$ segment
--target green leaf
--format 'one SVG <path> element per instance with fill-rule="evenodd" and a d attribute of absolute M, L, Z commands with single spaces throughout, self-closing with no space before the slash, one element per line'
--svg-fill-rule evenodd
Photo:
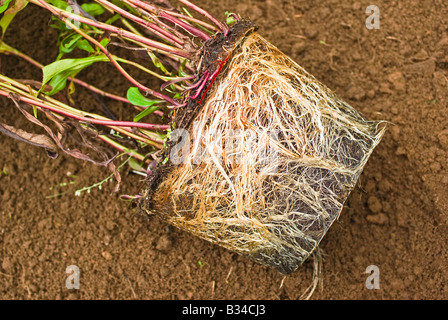
<path fill-rule="evenodd" d="M 1 3 L 0 9 L 0 13 L 2 13 L 7 9 L 9 4 L 12 1 L 10 0 L 0 0 L 0 5 Z"/>
<path fill-rule="evenodd" d="M 2 30 L 2 39 L 4 35 L 5 34 L 8 27 L 11 22 L 15 16 L 15 14 L 11 14 L 9 15 L 5 14 L 0 20 L 0 27 Z"/>
<path fill-rule="evenodd" d="M 51 80 L 53 81 L 49 85 L 55 86 L 48 94 L 54 94 L 59 91 L 65 88 L 66 80 L 71 74 L 80 72 L 84 68 L 94 63 L 100 61 L 110 61 L 104 54 L 99 56 L 93 56 L 84 58 L 72 59 L 64 59 L 56 61 L 44 67 L 43 66 L 43 71 L 42 90 L 47 83 Z"/>
<path fill-rule="evenodd" d="M 180 77 L 185 77 L 189 75 L 184 71 L 185 69 L 185 67 L 187 63 L 187 59 L 184 59 L 184 60 L 181 65 L 179 69 L 179 73 L 178 73 Z"/>
<path fill-rule="evenodd" d="M 12 0 L 10 1 L 6 0 L 2 6 L 2 10 L 6 3 L 8 8 L 5 12 L 4 10 L 0 12 L 0 13 L 4 11 L 4 15 L 3 16 L 0 20 L 0 27 L 2 30 L 2 38 L 4 36 L 9 25 L 17 13 L 27 6 L 28 2 L 29 1 L 23 0 Z"/>
<path fill-rule="evenodd" d="M 65 10 L 67 9 L 68 5 L 65 1 L 59 0 L 47 0 L 47 2 L 60 9 Z"/>
<path fill-rule="evenodd" d="M 130 167 L 135 170 L 140 171 L 145 171 L 141 164 L 135 159 L 134 158 L 130 158 L 129 163 Z"/>
<path fill-rule="evenodd" d="M 51 91 L 45 93 L 50 96 L 53 95 L 62 90 L 66 87 L 66 83 L 70 74 L 70 72 L 66 71 L 60 73 L 56 75 L 50 80 L 49 84 L 52 88 Z"/>
<path fill-rule="evenodd" d="M 81 8 L 88 13 L 93 16 L 96 16 L 101 14 L 105 11 L 103 7 L 100 5 L 96 3 L 85 3 L 81 5 Z"/>
<path fill-rule="evenodd" d="M 74 50 L 77 46 L 78 41 L 82 39 L 82 35 L 75 33 L 76 34 L 72 34 L 62 40 L 60 44 L 59 51 L 64 54 L 69 53 Z"/>
<path fill-rule="evenodd" d="M 226 24 L 231 25 L 229 24 L 233 24 L 237 21 L 236 20 L 233 15 L 235 14 L 227 11 L 225 13 L 227 17 L 226 20 Z"/>
<path fill-rule="evenodd" d="M 90 42 L 85 39 L 81 39 L 81 40 L 77 42 L 77 46 L 79 49 L 87 51 L 89 53 L 93 53 L 94 51 L 93 47 L 91 46 Z"/>
<path fill-rule="evenodd" d="M 137 106 L 148 107 L 150 107 L 155 104 L 163 102 L 163 100 L 152 100 L 147 98 L 142 95 L 137 87 L 130 87 L 127 92 L 127 99 L 133 104 Z"/>
<path fill-rule="evenodd" d="M 110 40 L 109 38 L 103 38 L 100 42 L 100 44 L 104 47 L 105 47 L 109 44 Z"/>
<path fill-rule="evenodd" d="M 52 77 L 61 72 L 71 69 L 76 69 L 80 68 L 85 67 L 95 62 L 102 61 L 106 61 L 110 60 L 104 55 L 99 56 L 93 56 L 84 58 L 72 59 L 63 59 L 52 63 L 48 65 L 43 68 L 43 85 L 47 83 Z"/>
<path fill-rule="evenodd" d="M 160 107 L 156 105 L 155 107 L 154 105 L 149 107 L 148 107 L 137 115 L 138 116 L 135 116 L 133 120 L 134 122 L 138 122 L 144 117 L 160 109 Z M 159 102 L 154 102 L 154 104 L 157 103 Z"/>
<path fill-rule="evenodd" d="M 167 70 L 160 61 L 154 53 L 150 51 L 148 51 L 148 55 L 149 55 L 154 65 L 155 66 L 161 70 L 161 71 L 165 73 L 170 73 Z"/>
<path fill-rule="evenodd" d="M 105 23 L 106 24 L 112 25 L 115 21 L 119 20 L 122 17 L 118 14 L 115 14 L 115 15 L 108 19 Z"/>

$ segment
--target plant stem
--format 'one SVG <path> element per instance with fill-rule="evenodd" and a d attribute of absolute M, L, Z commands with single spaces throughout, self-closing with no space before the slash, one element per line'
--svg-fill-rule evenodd
<path fill-rule="evenodd" d="M 125 135 L 132 139 L 134 139 L 155 147 L 159 149 L 163 149 L 163 145 L 164 141 L 160 139 L 159 138 L 155 132 L 141 129 L 144 133 L 139 134 L 132 131 L 132 129 L 127 127 L 123 127 L 109 126 L 109 128 L 115 131 Z M 60 119 L 62 122 L 64 118 L 64 117 L 58 114 L 54 113 L 54 115 Z"/>
<path fill-rule="evenodd" d="M 132 21 L 152 31 L 156 36 L 169 42 L 182 49 L 184 41 L 183 41 L 174 35 L 167 31 L 154 24 L 134 15 L 127 11 L 122 9 L 106 0 L 94 0 L 104 6 L 109 8 L 116 12 L 122 16 L 127 18 Z"/>
<path fill-rule="evenodd" d="M 45 96 L 46 101 L 36 97 L 36 91 L 28 92 L 32 89 L 23 84 L 0 74 L 0 86 L 5 90 L 0 90 L 0 95 L 8 97 L 10 93 L 14 93 L 19 96 L 19 100 L 25 103 L 37 106 L 74 119 L 94 124 L 100 124 L 111 127 L 111 126 L 122 127 L 132 127 L 153 130 L 155 129 L 160 130 L 165 130 L 169 128 L 169 125 L 163 125 L 126 121 L 115 121 L 99 115 L 87 112 L 85 112 L 69 106 L 57 100 L 47 96 Z"/>
<path fill-rule="evenodd" d="M 30 105 L 34 105 L 40 107 L 40 108 L 49 110 L 79 121 L 83 121 L 89 123 L 107 126 L 126 127 L 131 127 L 142 128 L 152 130 L 156 129 L 161 130 L 165 130 L 171 127 L 168 125 L 161 125 L 144 123 L 138 122 L 122 121 L 106 120 L 95 118 L 91 118 L 71 113 L 54 106 L 49 105 L 40 100 L 26 97 L 22 96 L 18 96 L 19 101 L 20 101 Z M 10 92 L 2 90 L 0 90 L 0 95 L 7 97 L 9 96 Z"/>
<path fill-rule="evenodd" d="M 115 148 L 123 153 L 125 153 L 134 158 L 140 161 L 144 161 L 146 157 L 133 150 L 131 150 L 122 145 L 118 143 L 114 140 L 107 136 L 103 135 L 98 135 L 98 138 Z M 149 160 L 150 159 L 146 160 L 149 161 Z"/>
<path fill-rule="evenodd" d="M 183 14 L 175 12 L 169 12 L 169 14 L 175 17 L 177 17 L 183 20 L 186 20 L 199 25 L 203 27 L 211 32 L 215 33 L 219 31 L 219 29 L 218 28 L 203 21 L 190 16 L 187 16 Z"/>
<path fill-rule="evenodd" d="M 192 9 L 196 11 L 207 18 L 215 24 L 219 29 L 220 30 L 225 33 L 227 32 L 227 28 L 220 22 L 210 14 L 208 12 L 194 4 L 187 0 L 179 0 L 179 1 Z"/>
<path fill-rule="evenodd" d="M 170 53 L 178 56 L 183 58 L 187 58 L 191 55 L 189 53 L 179 48 L 173 47 L 169 45 L 161 43 L 133 33 L 111 25 L 89 19 L 82 16 L 71 13 L 48 4 L 43 0 L 29 0 L 29 2 L 33 3 L 46 9 L 53 13 L 53 14 L 59 18 L 63 17 L 66 19 L 60 19 L 62 20 L 73 28 L 77 28 L 68 20 L 73 19 L 77 21 L 97 28 L 102 30 L 111 32 L 117 34 L 122 37 L 126 39 L 131 39 L 147 45 L 152 48 L 163 53 Z"/>
<path fill-rule="evenodd" d="M 61 20 L 81 35 L 87 40 L 89 41 L 99 48 L 107 57 L 111 62 L 126 79 L 138 88 L 147 94 L 149 94 L 166 101 L 174 105 L 178 105 L 179 103 L 167 96 L 153 90 L 141 84 L 128 74 L 124 69 L 101 43 L 84 32 L 71 23 L 66 17 L 59 17 Z M 52 7 L 47 5 L 47 9 L 51 11 L 53 14 L 57 15 L 58 13 L 54 11 Z M 40 2 L 46 3 L 42 0 L 37 0 Z"/>
<path fill-rule="evenodd" d="M 119 101 L 128 104 L 132 104 L 127 98 L 112 94 L 104 91 L 77 78 L 68 77 L 68 81 L 69 80 L 87 89 L 104 97 Z M 42 64 L 27 55 L 12 47 L 11 47 L 4 42 L 1 44 L 4 48 L 3 53 L 8 54 L 12 54 L 25 60 L 31 64 L 41 69 L 44 67 Z M 154 73 L 149 70 L 134 62 L 116 57 L 124 62 L 139 68 L 146 72 Z M 155 114 L 159 116 L 164 116 L 163 112 L 159 111 L 154 111 L 154 115 Z M 165 80 L 162 75 L 156 74 L 160 79 Z M 135 106 L 139 111 L 142 108 Z"/>
<path fill-rule="evenodd" d="M 148 3 L 138 0 L 122 0 L 126 3 L 134 7 L 136 6 L 140 8 L 148 11 L 167 20 L 180 27 L 191 34 L 199 37 L 204 41 L 209 39 L 210 35 L 190 25 L 175 17 L 170 15 L 167 11 L 160 9 Z"/>

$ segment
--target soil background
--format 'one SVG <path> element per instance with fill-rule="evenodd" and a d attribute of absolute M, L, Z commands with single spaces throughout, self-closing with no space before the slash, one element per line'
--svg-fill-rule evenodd
<path fill-rule="evenodd" d="M 250 18 L 260 27 L 259 32 L 368 118 L 388 120 L 391 124 L 382 141 L 373 153 L 357 185 L 340 216 L 319 245 L 322 262 L 319 284 L 311 299 L 448 299 L 448 293 L 448 47 L 448 2 L 443 0 L 376 1 L 246 0 L 195 0 L 196 3 L 223 20 L 226 9 Z M 275 271 L 170 226 L 156 218 L 148 219 L 138 214 L 131 204 L 110 193 L 115 185 L 109 183 L 106 188 L 75 196 L 74 190 L 97 183 L 109 175 L 107 169 L 61 155 L 53 161 L 41 150 L 0 134 L 0 284 L 0 299 L 300 299 L 313 280 L 313 260 L 309 259 L 300 269 L 286 277 Z M 29 4 L 16 18 L 6 35 L 6 42 L 46 65 L 57 57 L 56 32 L 48 27 L 50 15 Z M 111 92 L 124 95 L 129 85 L 107 63 L 81 74 L 81 78 Z M 41 80 L 41 71 L 16 58 L 1 55 L 1 72 L 12 77 Z M 7 99 L 0 99 L 0 122 L 35 131 Z M 136 194 L 143 185 L 143 178 L 125 170 L 120 194 Z M 79 290 L 68 290 L 65 286 L 68 265 L 79 266 L 81 274 Z M 380 271 L 380 290 L 366 289 L 366 267 L 376 264 Z M 380 9 L 380 30 L 366 28 L 366 8 L 373 3 Z M 90 94 L 78 88 L 75 102 L 88 103 L 94 101 Z M 62 192 L 68 192 L 52 199 L 46 197 Z M 76 183 L 65 188 L 58 184 L 71 182 Z M 114 108 L 126 108 L 118 103 Z M 106 101 L 113 108 L 114 102 Z"/>

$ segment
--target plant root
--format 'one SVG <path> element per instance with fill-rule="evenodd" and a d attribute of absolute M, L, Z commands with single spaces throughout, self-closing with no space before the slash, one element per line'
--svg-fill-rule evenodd
<path fill-rule="evenodd" d="M 238 40 L 230 50 L 231 57 L 207 94 L 204 104 L 196 107 L 193 121 L 186 123 L 184 134 L 178 145 L 182 145 L 182 161 L 175 162 L 179 148 L 171 148 L 170 159 L 172 164 L 153 190 L 146 195 L 146 211 L 159 215 L 173 225 L 286 274 L 293 272 L 310 256 L 332 224 L 338 217 L 349 194 L 354 187 L 370 155 L 384 134 L 385 126 L 383 121 L 369 121 L 284 54 L 253 30 Z M 229 55 L 229 48 L 222 48 Z"/>

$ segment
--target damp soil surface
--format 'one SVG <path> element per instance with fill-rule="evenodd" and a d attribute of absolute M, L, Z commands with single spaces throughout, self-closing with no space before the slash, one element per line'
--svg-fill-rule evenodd
<path fill-rule="evenodd" d="M 197 0 L 198 4 L 223 20 L 225 11 L 233 11 L 252 20 L 259 28 L 258 32 L 370 119 L 387 120 L 391 123 L 382 141 L 375 150 L 340 216 L 321 242 L 319 253 L 322 259 L 319 284 L 310 299 L 448 299 L 448 53 L 448 4 L 445 0 L 396 2 L 376 1 L 380 14 L 380 29 L 368 29 L 366 25 L 368 1 L 322 1 L 300 0 L 241 1 L 231 0 L 217 1 Z M 94 184 L 109 176 L 108 169 L 73 159 L 62 154 L 55 160 L 48 158 L 44 151 L 0 134 L 0 299 L 300 299 L 313 280 L 313 258 L 288 277 L 170 226 L 156 218 L 149 219 L 138 213 L 131 203 L 118 199 L 120 194 L 136 194 L 144 185 L 143 179 L 126 168 L 122 173 L 123 181 L 119 194 L 113 194 L 114 183 L 107 183 L 102 190 L 95 189 L 75 197 L 74 191 Z M 56 33 L 48 27 L 49 15 L 29 4 L 16 18 L 5 39 L 8 43 L 45 64 L 52 62 L 57 56 Z M 79 77 L 116 94 L 124 95 L 129 85 L 106 63 Z M 1 72 L 15 78 L 40 80 L 40 71 L 18 59 L 1 55 Z M 0 99 L 0 122 L 35 131 L 7 99 Z M 66 289 L 66 268 L 74 264 L 80 268 L 80 290 Z M 379 289 L 368 289 L 366 267 L 377 265 L 379 272 Z M 89 93 L 78 88 L 75 102 L 93 105 L 95 101 Z M 115 111 L 126 107 L 104 100 Z"/>

